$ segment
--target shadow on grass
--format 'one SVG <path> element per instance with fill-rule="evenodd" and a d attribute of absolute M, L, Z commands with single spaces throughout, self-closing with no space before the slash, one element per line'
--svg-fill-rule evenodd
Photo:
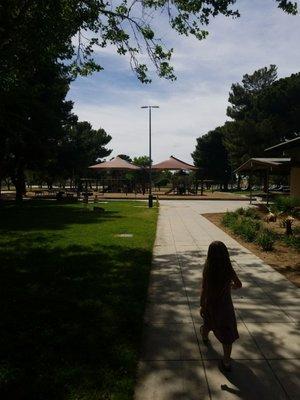
<path fill-rule="evenodd" d="M 1 362 L 0 367 L 0 398 L 7 399 L 99 399 L 112 394 L 122 393 L 122 399 L 129 399 L 133 390 L 133 383 L 140 337 L 149 270 L 151 262 L 151 252 L 142 249 L 113 246 L 92 247 L 74 246 L 63 248 L 30 248 L 31 235 L 27 234 L 27 251 L 19 252 L 17 239 L 9 249 L 0 249 L 0 258 L 8 260 L 2 264 L 0 271 L 1 332 L 0 339 Z"/>
<path fill-rule="evenodd" d="M 26 232 L 37 229 L 40 230 L 55 230 L 62 229 L 71 224 L 83 224 L 100 223 L 107 220 L 122 218 L 122 216 L 116 211 L 107 210 L 101 214 L 94 212 L 91 208 L 79 203 L 72 203 L 68 204 L 64 203 L 58 203 L 55 201 L 29 201 L 19 205 L 13 204 L 6 204 L 2 207 L 0 209 L 1 230 L 26 231 Z"/>

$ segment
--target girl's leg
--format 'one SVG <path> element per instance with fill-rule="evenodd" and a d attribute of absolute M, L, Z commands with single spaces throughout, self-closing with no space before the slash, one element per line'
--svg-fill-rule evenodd
<path fill-rule="evenodd" d="M 225 366 L 229 366 L 230 365 L 231 355 L 232 348 L 232 344 L 222 344 L 223 346 L 223 351 L 224 355 L 223 358 L 223 362 Z"/>

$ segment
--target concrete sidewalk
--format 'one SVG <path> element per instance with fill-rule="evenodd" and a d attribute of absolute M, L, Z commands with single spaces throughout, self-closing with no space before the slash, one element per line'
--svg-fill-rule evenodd
<path fill-rule="evenodd" d="M 206 212 L 220 212 L 237 208 L 245 203 L 217 201 L 210 202 L 168 201 L 161 203 L 158 225 L 145 319 L 143 345 L 134 400 L 216 400 L 239 399 L 256 400 L 299 399 L 300 387 L 299 373 L 300 369 L 299 313 L 300 295 L 298 289 L 277 272 L 206 219 L 199 214 Z M 199 300 L 202 271 L 209 243 L 214 240 L 221 240 L 228 246 L 234 266 L 243 283 L 243 289 L 233 292 L 233 297 L 237 315 L 240 338 L 233 346 L 233 371 L 225 376 L 218 370 L 218 361 L 221 357 L 222 351 L 220 343 L 210 334 L 211 346 L 204 346 L 198 333 L 201 322 L 199 314 Z"/>

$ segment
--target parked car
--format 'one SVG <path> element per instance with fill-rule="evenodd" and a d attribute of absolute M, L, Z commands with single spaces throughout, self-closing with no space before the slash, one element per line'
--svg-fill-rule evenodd
<path fill-rule="evenodd" d="M 272 191 L 285 193 L 289 193 L 290 191 L 290 186 L 284 185 L 280 185 L 272 189 Z"/>
<path fill-rule="evenodd" d="M 274 184 L 270 186 L 269 187 L 269 191 L 273 191 L 276 190 L 276 189 L 278 186 Z"/>

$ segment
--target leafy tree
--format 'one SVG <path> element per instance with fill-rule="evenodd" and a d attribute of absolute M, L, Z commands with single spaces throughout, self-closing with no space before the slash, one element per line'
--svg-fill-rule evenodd
<path fill-rule="evenodd" d="M 92 128 L 91 123 L 84 121 L 82 122 L 78 122 L 67 127 L 66 128 L 65 136 L 59 145 L 58 157 L 54 164 L 58 176 L 64 171 L 66 176 L 70 177 L 78 183 L 79 180 L 82 175 L 87 172 L 88 167 L 103 158 L 108 156 L 113 150 L 105 148 L 111 140 L 111 136 L 106 133 L 104 129 L 101 128 L 96 130 Z"/>
<path fill-rule="evenodd" d="M 263 127 L 268 143 L 275 144 L 280 141 L 292 138 L 300 134 L 300 73 L 293 74 L 289 77 L 280 79 L 275 82 L 265 90 L 263 90 L 257 98 L 255 104 L 255 111 L 257 115 L 257 119 L 261 127 Z M 268 129 L 265 125 L 269 126 L 271 135 L 267 136 Z"/>
<path fill-rule="evenodd" d="M 143 168 L 142 170 L 135 172 L 137 187 L 143 192 L 141 193 L 145 194 L 146 188 L 149 184 L 149 173 L 147 168 L 150 166 L 150 157 L 145 155 L 143 156 L 134 157 L 133 161 L 133 165 L 134 164 Z M 154 179 L 154 176 L 151 177 Z"/>
<path fill-rule="evenodd" d="M 50 63 L 65 59 L 73 73 L 89 74 L 91 71 L 103 69 L 101 65 L 97 64 L 93 58 L 93 52 L 96 46 L 105 47 L 110 44 L 114 45 L 118 54 L 122 55 L 129 54 L 131 65 L 140 80 L 148 83 L 147 66 L 139 61 L 139 56 L 145 48 L 160 76 L 174 80 L 173 70 L 169 63 L 173 49 L 165 49 L 153 26 L 153 20 L 158 13 L 165 13 L 172 29 L 183 35 L 191 35 L 200 40 L 205 38 L 209 32 L 202 28 L 209 24 L 210 19 L 220 14 L 229 17 L 240 17 L 238 10 L 233 8 L 237 0 L 174 0 L 170 2 L 166 0 L 149 0 L 141 2 L 122 0 L 115 2 L 111 0 L 104 2 L 100 0 L 54 0 L 50 1 L 40 0 L 2 0 L 0 7 L 0 48 L 1 56 L 0 69 L 1 83 L 7 86 L 14 85 L 30 74 L 33 67 L 39 64 L 42 59 L 44 63 Z M 285 0 L 274 0 L 281 9 L 290 14 L 297 14 L 297 2 Z M 77 35 L 77 43 L 72 39 Z"/>
<path fill-rule="evenodd" d="M 226 189 L 231 176 L 231 169 L 228 157 L 228 153 L 223 142 L 224 136 L 222 128 L 219 127 L 198 138 L 195 150 L 192 154 L 195 166 L 199 168 L 202 178 L 210 179 L 219 182 L 224 185 L 225 190 Z"/>
<path fill-rule="evenodd" d="M 164 170 L 156 173 L 155 180 L 155 185 L 159 187 L 166 186 L 172 181 L 173 174 L 172 173 L 170 170 Z"/>
<path fill-rule="evenodd" d="M 134 157 L 133 162 L 136 165 L 142 167 L 146 167 L 150 166 L 150 160 L 149 156 L 143 155 L 145 156 Z"/>
<path fill-rule="evenodd" d="M 226 122 L 223 128 L 225 138 L 224 142 L 229 153 L 231 162 L 234 168 L 238 167 L 242 163 L 252 157 L 266 157 L 264 149 L 285 139 L 289 139 L 300 133 L 300 73 L 292 75 L 286 78 L 275 80 L 276 76 L 276 67 L 272 65 L 269 69 L 265 68 L 257 71 L 251 75 L 245 75 L 243 81 L 243 86 L 238 84 L 232 85 L 235 89 L 230 94 L 230 102 L 234 105 L 229 108 L 229 113 L 235 120 Z"/>
<path fill-rule="evenodd" d="M 64 71 L 58 65 L 42 65 L 33 72 L 31 78 L 12 91 L 8 91 L 5 96 L 0 97 L 0 118 L 1 140 L 4 149 L 1 155 L 0 166 L 12 180 L 16 188 L 16 199 L 20 200 L 25 191 L 25 169 L 39 169 L 55 154 L 57 144 L 64 134 L 63 127 L 77 119 L 72 113 L 72 102 L 64 100 L 69 88 L 69 83 Z"/>
<path fill-rule="evenodd" d="M 255 104 L 256 100 L 263 90 L 272 85 L 277 80 L 277 68 L 274 64 L 269 67 L 262 68 L 251 74 L 245 74 L 242 79 L 242 83 L 236 83 L 232 85 L 228 100 L 231 105 L 227 109 L 227 115 L 232 118 L 235 122 L 227 121 L 224 128 L 225 136 L 225 144 L 230 154 L 230 159 L 233 166 L 237 167 L 251 157 L 257 156 L 263 151 L 261 142 L 259 138 L 261 134 L 259 127 L 256 123 L 257 119 L 257 114 Z"/>
<path fill-rule="evenodd" d="M 0 4 L 0 128 L 4 136 L 1 140 L 2 149 L 0 162 L 4 172 L 10 170 L 17 189 L 17 197 L 21 198 L 24 191 L 24 171 L 31 163 L 39 163 L 42 154 L 56 143 L 71 107 L 64 99 L 65 93 L 55 86 L 68 88 L 69 81 L 78 74 L 84 75 L 103 69 L 93 58 L 93 53 L 96 46 L 104 47 L 114 45 L 119 55 L 129 55 L 132 68 L 142 82 L 150 82 L 147 66 L 140 59 L 139 55 L 146 50 L 159 75 L 168 79 L 175 78 L 170 62 L 173 49 L 166 49 L 155 33 L 153 22 L 156 13 L 166 12 L 170 26 L 180 34 L 193 36 L 200 40 L 207 36 L 207 32 L 204 28 L 212 18 L 220 14 L 229 17 L 239 17 L 239 12 L 233 8 L 236 0 L 174 0 L 170 3 L 166 0 L 149 0 L 141 2 L 122 0 L 116 2 L 97 0 L 55 0 L 51 1 L 39 0 L 2 0 Z M 286 0 L 274 0 L 281 9 L 290 14 L 297 14 L 297 6 L 294 2 Z M 66 116 L 59 115 L 64 108 Z M 47 70 L 52 80 L 49 84 Z M 62 95 L 56 94 L 59 89 Z"/>
<path fill-rule="evenodd" d="M 276 81 L 277 77 L 277 68 L 274 64 L 269 67 L 262 68 L 256 71 L 252 75 L 247 74 L 243 75 L 242 84 L 238 83 L 232 84 L 231 89 L 228 100 L 231 105 L 227 109 L 227 115 L 235 120 L 242 120 L 246 117 L 247 113 L 252 106 L 254 101 L 256 97 L 261 91 L 269 86 Z"/>

